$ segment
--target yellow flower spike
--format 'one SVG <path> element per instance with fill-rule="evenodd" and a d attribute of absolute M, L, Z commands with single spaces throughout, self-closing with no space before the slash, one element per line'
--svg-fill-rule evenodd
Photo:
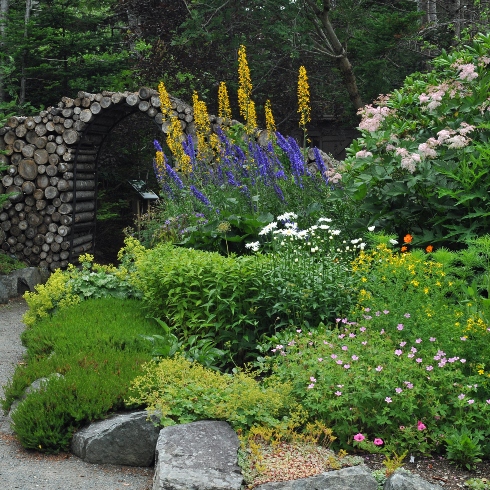
<path fill-rule="evenodd" d="M 274 119 L 271 106 L 270 100 L 268 99 L 265 104 L 264 108 L 265 116 L 266 128 L 269 132 L 274 133 L 276 132 L 275 120 Z"/>
<path fill-rule="evenodd" d="M 297 90 L 298 94 L 298 109 L 297 111 L 300 115 L 299 126 L 306 132 L 306 125 L 311 119 L 310 95 L 307 75 L 305 67 L 301 66 L 299 69 L 298 84 Z"/>
<path fill-rule="evenodd" d="M 225 82 L 221 82 L 218 89 L 218 113 L 219 117 L 230 120 L 232 119 L 232 115 L 230 103 L 227 88 Z"/>
<path fill-rule="evenodd" d="M 171 110 L 171 104 L 168 92 L 167 91 L 163 82 L 159 82 L 158 89 L 161 107 L 161 111 L 164 117 L 164 120 L 167 120 Z"/>

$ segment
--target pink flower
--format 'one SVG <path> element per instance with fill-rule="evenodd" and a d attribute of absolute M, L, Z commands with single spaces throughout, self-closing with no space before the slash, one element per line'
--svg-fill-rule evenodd
<path fill-rule="evenodd" d="M 391 403 L 392 401 L 393 400 L 389 397 L 386 397 L 385 399 L 386 403 Z"/>
<path fill-rule="evenodd" d="M 410 318 L 411 314 L 410 316 L 410 313 L 406 313 L 405 312 L 404 317 L 409 318 Z"/>
<path fill-rule="evenodd" d="M 404 326 L 403 324 L 399 324 L 398 323 L 397 328 L 399 331 L 403 330 Z"/>
<path fill-rule="evenodd" d="M 395 392 L 398 394 L 402 392 L 403 390 L 401 388 L 397 387 L 396 389 L 395 387 Z"/>
<path fill-rule="evenodd" d="M 404 341 L 399 344 L 402 348 L 403 347 L 405 346 L 407 342 L 405 341 Z"/>
<path fill-rule="evenodd" d="M 338 360 L 335 362 L 339 365 L 343 364 L 343 361 L 339 359 L 340 360 Z"/>
<path fill-rule="evenodd" d="M 348 347 L 344 345 L 344 347 L 343 345 L 341 349 L 345 351 L 349 350 L 348 349 Z"/>
<path fill-rule="evenodd" d="M 426 367 L 427 372 L 428 371 L 432 371 L 433 370 L 433 366 L 430 365 Z"/>
<path fill-rule="evenodd" d="M 417 344 L 422 342 L 422 339 L 420 338 L 416 339 L 415 341 Z"/>
<path fill-rule="evenodd" d="M 353 333 L 350 333 L 349 336 L 350 338 L 354 338 L 357 336 Z"/>
<path fill-rule="evenodd" d="M 344 364 L 344 366 L 342 366 L 346 369 L 349 369 L 350 368 L 350 364 Z"/>
<path fill-rule="evenodd" d="M 360 342 L 363 344 L 361 345 L 367 345 L 367 341 Z"/>
<path fill-rule="evenodd" d="M 323 361 L 323 358 L 318 358 L 318 361 L 321 362 Z"/>
<path fill-rule="evenodd" d="M 382 371 L 383 367 L 379 365 L 374 369 L 379 372 Z"/>
<path fill-rule="evenodd" d="M 337 357 L 337 355 L 335 354 L 331 354 L 331 358 L 334 359 L 338 358 Z"/>
<path fill-rule="evenodd" d="M 316 382 L 317 381 L 314 377 L 310 377 L 310 381 L 312 382 Z"/>
<path fill-rule="evenodd" d="M 430 342 L 435 342 L 436 340 L 436 338 L 435 337 L 431 337 L 429 338 Z"/>
<path fill-rule="evenodd" d="M 308 385 L 307 389 L 311 389 L 315 387 L 316 386 L 312 383 L 313 384 Z"/>
<path fill-rule="evenodd" d="M 465 396 L 464 394 L 460 394 L 459 396 L 458 394 L 458 399 L 462 400 L 466 397 Z"/>
<path fill-rule="evenodd" d="M 375 445 L 380 446 L 384 444 L 383 440 L 380 438 L 375 438 L 373 442 Z"/>
<path fill-rule="evenodd" d="M 383 310 L 384 315 L 385 314 L 389 314 L 389 310 Z"/>
<path fill-rule="evenodd" d="M 398 349 L 394 351 L 395 355 L 399 356 L 403 353 L 401 349 Z"/>
<path fill-rule="evenodd" d="M 359 442 L 364 441 L 365 437 L 363 434 L 359 433 L 357 434 L 352 438 L 356 441 Z"/>
<path fill-rule="evenodd" d="M 426 426 L 422 423 L 423 422 L 419 420 L 417 424 L 417 428 L 420 432 L 421 431 L 426 429 Z"/>
<path fill-rule="evenodd" d="M 356 361 L 357 360 L 360 358 L 356 355 L 352 355 L 352 360 Z"/>
<path fill-rule="evenodd" d="M 419 363 L 423 362 L 422 361 L 422 358 L 416 358 L 416 362 Z"/>
<path fill-rule="evenodd" d="M 469 401 L 468 399 L 468 404 L 473 404 L 474 402 L 473 398 L 472 400 L 471 398 Z"/>
<path fill-rule="evenodd" d="M 366 327 L 361 327 L 360 330 L 362 332 L 366 331 Z"/>
<path fill-rule="evenodd" d="M 342 394 L 342 392 L 340 391 L 336 391 L 335 394 L 337 396 L 341 396 Z"/>

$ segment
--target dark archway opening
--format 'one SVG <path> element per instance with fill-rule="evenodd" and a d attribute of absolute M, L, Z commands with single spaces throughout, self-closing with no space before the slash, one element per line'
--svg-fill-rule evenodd
<path fill-rule="evenodd" d="M 97 177 L 97 216 L 94 254 L 96 262 L 104 264 L 116 264 L 118 251 L 122 248 L 126 229 L 137 227 L 134 201 L 140 198 L 133 188 L 129 185 L 128 180 L 136 180 L 145 182 L 148 188 L 158 194 L 159 188 L 154 173 L 152 164 L 155 152 L 153 144 L 154 139 L 162 140 L 162 131 L 146 114 L 136 111 L 121 121 L 110 132 L 105 139 L 99 154 Z"/>

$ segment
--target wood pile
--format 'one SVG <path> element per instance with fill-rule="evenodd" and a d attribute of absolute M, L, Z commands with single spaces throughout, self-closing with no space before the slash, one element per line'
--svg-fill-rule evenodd
<path fill-rule="evenodd" d="M 137 93 L 104 92 L 97 94 L 79 92 L 76 99 L 64 97 L 57 107 L 50 107 L 33 117 L 11 117 L 0 131 L 0 166 L 7 166 L 7 170 L 0 172 L 0 194 L 7 193 L 10 197 L 0 210 L 0 245 L 3 250 L 35 265 L 51 269 L 64 268 L 79 255 L 92 251 L 95 231 L 97 188 L 97 165 L 99 152 L 105 137 L 123 118 L 137 111 L 144 112 L 160 126 L 163 132 L 168 132 L 168 123 L 162 121 L 159 96 L 156 91 L 142 87 Z M 190 134 L 195 132 L 192 108 L 178 99 L 171 98 L 174 114 L 180 119 L 183 129 Z"/>

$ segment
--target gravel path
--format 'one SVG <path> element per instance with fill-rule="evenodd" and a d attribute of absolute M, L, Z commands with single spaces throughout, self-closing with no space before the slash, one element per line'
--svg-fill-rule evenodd
<path fill-rule="evenodd" d="M 154 468 L 135 468 L 122 466 L 89 464 L 70 454 L 62 454 L 54 456 L 48 456 L 38 453 L 24 450 L 16 440 L 10 428 L 9 422 L 0 409 L 0 490 L 19 490 L 122 490 L 126 489 L 143 490 L 150 490 Z M 16 365 L 22 358 L 24 350 L 20 341 L 20 335 L 25 327 L 22 323 L 22 317 L 27 308 L 25 301 L 19 298 L 10 301 L 8 305 L 0 305 L 0 398 L 4 396 L 3 387 L 12 375 Z"/>

